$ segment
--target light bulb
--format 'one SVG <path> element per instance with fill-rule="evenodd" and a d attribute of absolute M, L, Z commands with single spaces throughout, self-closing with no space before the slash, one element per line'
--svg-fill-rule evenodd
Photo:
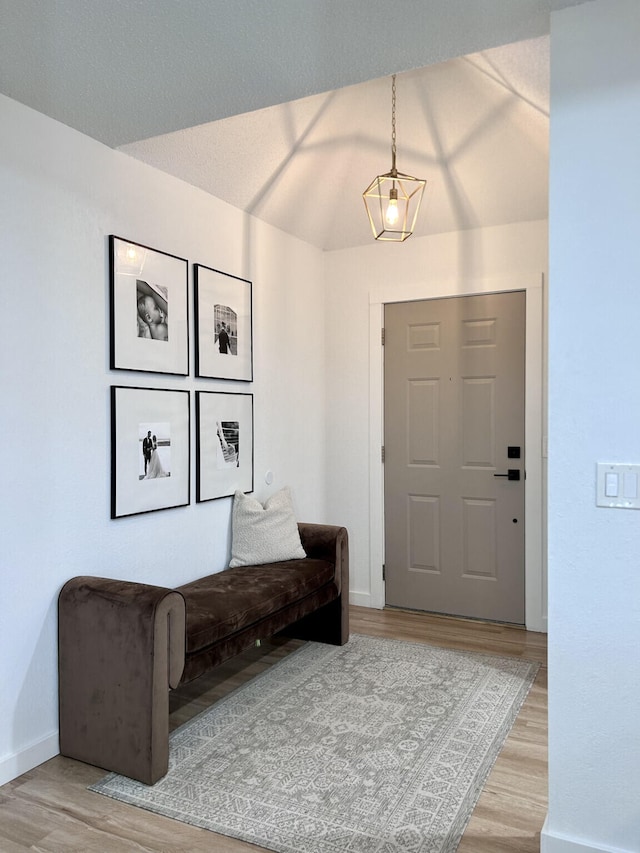
<path fill-rule="evenodd" d="M 398 220 L 398 204 L 397 199 L 390 198 L 386 211 L 385 216 L 386 223 L 391 226 L 395 225 Z"/>
<path fill-rule="evenodd" d="M 398 222 L 398 189 L 393 185 L 389 192 L 389 201 L 385 213 L 386 225 L 393 226 Z"/>

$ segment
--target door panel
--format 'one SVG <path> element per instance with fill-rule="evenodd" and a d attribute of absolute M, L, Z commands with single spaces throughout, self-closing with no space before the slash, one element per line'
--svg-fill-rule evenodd
<path fill-rule="evenodd" d="M 385 305 L 385 551 L 387 604 L 404 607 L 522 624 L 524 620 L 524 459 L 507 458 L 508 446 L 524 447 L 525 293 L 507 293 Z M 494 476 L 511 468 L 521 470 L 520 481 Z"/>

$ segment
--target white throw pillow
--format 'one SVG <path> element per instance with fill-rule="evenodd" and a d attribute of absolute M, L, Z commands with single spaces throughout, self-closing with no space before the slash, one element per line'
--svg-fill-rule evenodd
<path fill-rule="evenodd" d="M 306 557 L 300 538 L 289 489 L 284 488 L 268 498 L 263 506 L 258 500 L 239 491 L 235 492 L 232 516 L 232 542 L 230 567 L 262 564 Z"/>

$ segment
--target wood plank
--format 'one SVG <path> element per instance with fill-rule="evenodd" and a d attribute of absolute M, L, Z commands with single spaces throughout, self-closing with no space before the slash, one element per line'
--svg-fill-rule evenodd
<path fill-rule="evenodd" d="M 392 609 L 382 611 L 351 607 L 351 630 L 357 633 L 428 643 L 443 647 L 526 658 L 541 663 L 540 671 L 487 781 L 464 834 L 457 853 L 539 853 L 539 835 L 547 810 L 547 699 L 546 636 L 514 627 Z M 0 788 L 0 849 L 5 853 L 196 853 L 258 853 L 262 848 L 175 821 L 119 802 L 87 790 L 87 786 L 104 776 L 103 770 L 58 756 Z M 171 725 L 173 729 L 299 647 L 301 642 L 277 638 L 234 658 L 213 672 L 171 694 Z"/>

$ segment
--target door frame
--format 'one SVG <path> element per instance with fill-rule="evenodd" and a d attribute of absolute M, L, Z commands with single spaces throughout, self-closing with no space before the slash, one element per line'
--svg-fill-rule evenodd
<path fill-rule="evenodd" d="M 381 461 L 381 448 L 383 443 L 384 367 L 381 336 L 385 303 L 411 301 L 523 290 L 526 295 L 525 406 L 525 449 L 526 471 L 525 506 L 525 623 L 528 630 L 547 632 L 547 575 L 544 543 L 546 527 L 544 492 L 546 476 L 545 384 L 546 323 L 545 318 L 545 276 L 541 274 L 515 275 L 509 278 L 487 278 L 462 282 L 446 281 L 400 285 L 392 282 L 373 288 L 369 294 L 370 318 L 370 425 L 369 448 L 370 492 L 369 496 L 370 536 L 369 546 L 370 562 L 369 594 L 352 603 L 382 609 L 385 605 L 385 586 L 381 569 L 384 561 L 384 470 Z"/>

